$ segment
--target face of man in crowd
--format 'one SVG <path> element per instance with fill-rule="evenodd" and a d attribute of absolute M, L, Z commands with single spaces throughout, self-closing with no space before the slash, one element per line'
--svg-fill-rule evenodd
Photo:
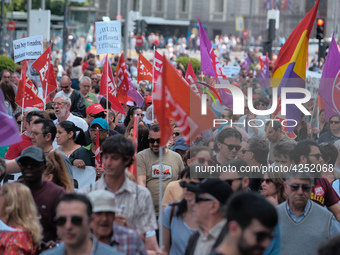
<path fill-rule="evenodd" d="M 90 131 L 91 140 L 94 145 L 96 145 L 96 139 L 97 127 L 99 130 L 99 138 L 100 144 L 102 144 L 108 136 L 109 134 L 108 130 L 104 129 L 99 125 L 96 124 L 91 126 Z"/>
<path fill-rule="evenodd" d="M 198 165 L 209 166 L 209 161 L 211 161 L 211 157 L 210 152 L 205 150 L 200 150 L 195 156 L 190 159 L 190 165 Z"/>
<path fill-rule="evenodd" d="M 47 142 L 46 137 L 47 139 L 46 134 L 44 134 L 42 129 L 43 125 L 44 124 L 41 123 L 37 124 L 33 124 L 32 127 L 30 134 L 30 137 L 32 141 L 33 145 L 42 148 L 44 148 Z"/>
<path fill-rule="evenodd" d="M 248 143 L 246 141 L 242 141 L 240 145 L 241 145 L 241 149 L 239 150 L 237 154 L 238 156 L 238 158 L 244 159 L 244 156 L 246 152 L 245 150 L 246 150 Z"/>
<path fill-rule="evenodd" d="M 310 153 L 306 156 L 304 156 L 303 161 L 299 163 L 306 164 L 312 164 L 316 165 L 324 163 L 323 162 L 322 154 L 317 146 L 311 146 L 310 149 Z"/>
<path fill-rule="evenodd" d="M 337 116 L 335 116 L 333 117 L 329 120 L 330 131 L 331 129 L 332 132 L 337 131 L 340 129 L 340 120 Z"/>
<path fill-rule="evenodd" d="M 274 159 L 275 159 L 274 163 L 275 161 L 275 166 L 281 166 L 290 167 L 293 163 L 294 162 L 290 159 L 289 155 L 285 155 L 281 154 L 279 156 L 275 156 Z"/>
<path fill-rule="evenodd" d="M 60 87 L 62 91 L 66 94 L 69 94 L 71 91 L 71 84 L 70 80 L 66 77 L 62 77 L 60 80 Z"/>
<path fill-rule="evenodd" d="M 13 73 L 12 76 L 11 80 L 13 81 L 11 82 L 18 86 L 20 80 L 20 76 L 19 78 L 18 75 L 15 73 Z"/>
<path fill-rule="evenodd" d="M 98 75 L 94 74 L 92 74 L 90 78 L 91 78 L 91 85 L 98 84 L 99 80 Z"/>
<path fill-rule="evenodd" d="M 288 180 L 285 184 L 285 191 L 288 197 L 289 205 L 292 209 L 299 210 L 304 210 L 305 206 L 307 203 L 311 195 L 312 186 L 310 180 L 306 179 L 299 179 L 295 178 Z"/>
<path fill-rule="evenodd" d="M 239 191 L 245 190 L 248 188 L 249 182 L 249 178 L 242 178 L 235 172 L 227 172 L 229 171 L 221 173 L 220 178 L 222 180 L 228 183 L 234 192 Z"/>
<path fill-rule="evenodd" d="M 33 159 L 28 157 L 25 157 L 21 159 L 20 160 L 18 163 L 20 167 L 25 183 L 35 183 L 41 181 L 42 175 L 44 171 L 46 163 L 44 162 L 42 163 L 37 161 Z"/>
<path fill-rule="evenodd" d="M 99 239 L 111 236 L 113 229 L 113 225 L 115 218 L 115 213 L 113 212 L 95 212 L 97 213 L 93 213 L 91 217 L 91 221 L 90 225 L 93 235 Z"/>
<path fill-rule="evenodd" d="M 111 176 L 119 176 L 123 174 L 124 174 L 126 166 L 127 164 L 128 166 L 129 161 L 124 161 L 123 156 L 115 153 L 104 153 L 102 157 L 102 163 L 104 167 L 106 175 Z"/>
<path fill-rule="evenodd" d="M 211 210 L 212 212 L 214 206 L 213 203 L 218 203 L 218 201 L 209 194 L 207 193 L 204 193 L 200 194 L 195 194 L 195 199 L 194 199 L 190 202 L 193 207 L 193 210 L 194 218 L 198 225 L 202 225 L 207 219 L 211 217 Z"/>
<path fill-rule="evenodd" d="M 6 72 L 3 73 L 2 76 L 1 82 L 10 81 L 11 75 L 10 73 L 6 71 Z"/>
<path fill-rule="evenodd" d="M 160 131 L 156 132 L 155 132 L 151 130 L 150 129 L 149 136 L 149 144 L 152 151 L 156 154 L 160 153 L 159 152 L 159 140 L 161 136 Z"/>
<path fill-rule="evenodd" d="M 281 134 L 280 129 L 274 130 L 274 129 L 271 125 L 270 123 L 269 125 L 265 127 L 265 129 L 267 133 L 267 137 L 270 142 L 276 143 L 280 140 L 280 136 Z"/>
<path fill-rule="evenodd" d="M 69 111 L 70 105 L 65 102 L 64 102 L 62 98 L 59 97 L 54 100 L 54 112 L 58 119 L 63 119 Z"/>
<path fill-rule="evenodd" d="M 240 149 L 241 147 L 240 145 L 241 141 L 239 138 L 233 137 L 227 137 L 229 138 L 225 138 L 223 142 L 217 142 L 217 145 L 219 149 L 219 152 L 224 159 L 226 159 L 223 161 L 227 161 L 235 159 L 237 155 L 237 153 Z M 239 147 L 238 149 L 235 147 Z"/>
<path fill-rule="evenodd" d="M 74 249 L 78 248 L 85 242 L 89 235 L 90 229 L 89 219 L 86 212 L 86 205 L 79 201 L 70 201 L 68 202 L 64 201 L 59 203 L 56 212 L 56 219 L 63 217 L 67 218 L 64 224 L 58 224 L 57 220 L 57 231 L 58 235 L 62 240 L 66 246 L 72 247 Z"/>
<path fill-rule="evenodd" d="M 85 80 L 84 80 L 82 84 L 79 84 L 80 93 L 84 96 L 87 96 L 88 95 L 90 90 L 91 84 L 89 81 Z"/>

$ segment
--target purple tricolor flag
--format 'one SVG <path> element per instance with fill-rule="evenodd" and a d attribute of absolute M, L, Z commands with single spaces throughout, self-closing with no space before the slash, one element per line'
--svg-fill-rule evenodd
<path fill-rule="evenodd" d="M 245 51 L 244 54 L 244 62 L 240 65 L 247 70 L 248 71 L 249 71 L 249 67 L 252 63 L 252 62 L 248 56 L 248 55 Z"/>
<path fill-rule="evenodd" d="M 144 99 L 136 89 L 132 83 L 131 79 L 130 78 L 129 76 L 128 80 L 129 86 L 129 90 L 127 91 L 127 95 L 131 97 L 136 103 L 139 107 L 142 107 L 144 102 Z"/>
<path fill-rule="evenodd" d="M 264 65 L 258 75 L 258 78 L 262 87 L 266 88 L 269 87 L 270 83 L 269 66 L 269 61 L 267 57 L 266 58 L 264 64 Z"/>
<path fill-rule="evenodd" d="M 339 51 L 333 35 L 332 39 L 327 56 L 325 62 L 318 91 L 319 95 L 324 99 L 325 103 L 325 120 L 328 121 L 331 116 L 336 114 L 340 114 L 340 99 L 339 101 L 340 95 L 340 53 Z"/>
<path fill-rule="evenodd" d="M 21 141 L 20 135 L 18 129 L 17 124 L 14 118 L 10 117 L 8 114 L 7 109 L 4 102 L 4 96 L 1 90 L 0 91 L 0 119 L 1 123 L 0 128 L 0 146 L 4 146 L 13 144 Z"/>
<path fill-rule="evenodd" d="M 206 33 L 206 32 L 201 24 L 200 20 L 198 17 L 199 27 L 200 42 L 201 62 L 201 69 L 203 74 L 208 75 L 214 77 L 216 81 L 216 83 L 220 83 L 219 79 L 218 78 L 214 67 L 213 64 L 214 61 L 211 59 L 211 55 L 216 55 L 211 53 L 213 50 L 211 43 Z M 226 93 L 223 89 L 219 89 L 219 92 L 223 105 L 228 106 L 226 107 L 232 108 L 233 104 L 233 99 L 231 94 Z M 216 63 L 217 66 L 220 63 Z"/>

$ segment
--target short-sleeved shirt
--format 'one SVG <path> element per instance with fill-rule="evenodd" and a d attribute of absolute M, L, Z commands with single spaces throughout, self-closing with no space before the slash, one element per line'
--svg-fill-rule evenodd
<path fill-rule="evenodd" d="M 126 177 L 123 184 L 120 188 L 115 194 L 115 201 L 118 206 L 124 205 L 124 210 L 123 214 L 126 218 L 127 224 L 136 230 L 139 234 L 143 234 L 149 231 L 157 229 L 157 224 L 154 209 L 152 205 L 152 200 L 150 192 L 145 188 L 131 181 Z M 77 192 L 84 194 L 87 194 L 92 191 L 97 190 L 107 190 L 111 191 L 108 187 L 105 181 L 105 173 L 102 177 L 93 184 L 84 187 Z"/>
<path fill-rule="evenodd" d="M 99 102 L 97 96 L 94 94 L 92 93 L 90 91 L 86 97 L 84 97 L 84 101 L 86 106 L 86 108 L 91 105 L 95 103 L 98 103 Z"/>
<path fill-rule="evenodd" d="M 92 144 L 89 144 L 88 146 L 77 148 L 69 157 L 69 159 L 72 165 L 74 160 L 79 159 L 83 160 L 86 166 L 95 166 L 95 154 L 93 153 L 91 148 Z"/>
<path fill-rule="evenodd" d="M 328 207 L 333 205 L 339 202 L 340 198 L 339 197 L 327 179 L 323 178 L 316 178 L 314 181 L 314 186 L 311 195 L 311 200 L 322 206 L 324 206 Z"/>
<path fill-rule="evenodd" d="M 179 184 L 180 180 L 178 180 L 176 181 L 170 182 L 167 186 L 164 193 L 162 202 L 162 206 L 166 206 L 172 202 L 180 201 L 183 196 L 183 190 L 180 186 Z"/>
<path fill-rule="evenodd" d="M 159 177 L 163 172 L 163 194 L 168 184 L 172 181 L 178 180 L 180 176 L 181 171 L 184 169 L 184 165 L 181 156 L 177 153 L 167 149 L 163 157 L 163 170 L 161 174 L 158 154 L 155 154 L 150 148 L 142 151 L 138 153 L 137 158 L 137 172 L 138 176 L 146 176 L 146 186 L 149 190 L 151 192 L 156 214 L 158 217 L 159 205 Z"/>
<path fill-rule="evenodd" d="M 24 133 L 21 136 L 21 141 L 17 143 L 13 144 L 9 146 L 8 150 L 5 155 L 5 159 L 11 160 L 16 158 L 20 156 L 23 149 L 28 148 L 28 147 L 33 145 L 31 138 Z"/>
<path fill-rule="evenodd" d="M 190 237 L 196 230 L 189 227 L 184 221 L 183 217 L 181 215 L 180 217 L 176 216 L 176 214 L 178 210 L 178 206 L 173 205 L 169 205 L 167 206 L 166 206 L 163 212 L 163 219 L 162 224 L 163 226 L 171 231 L 171 242 L 170 255 L 181 255 L 185 254 L 186 247 L 188 243 Z M 175 206 L 175 207 L 173 215 L 171 222 L 171 226 L 170 223 L 170 219 L 171 211 L 173 206 Z"/>

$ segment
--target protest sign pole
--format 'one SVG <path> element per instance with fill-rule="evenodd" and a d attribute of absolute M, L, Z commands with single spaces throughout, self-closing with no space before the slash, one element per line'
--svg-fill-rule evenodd
<path fill-rule="evenodd" d="M 155 46 L 153 47 L 154 53 L 153 63 L 152 74 L 152 82 L 151 87 L 152 85 L 152 91 L 154 91 L 154 85 L 155 87 L 154 81 L 155 83 L 154 79 L 154 75 L 155 61 Z M 154 98 L 152 95 L 152 124 L 154 121 Z"/>
<path fill-rule="evenodd" d="M 162 206 L 163 188 L 163 181 L 162 183 L 163 177 L 163 146 L 160 146 L 159 157 L 160 166 L 159 181 L 159 220 L 160 226 L 163 226 L 162 225 Z M 160 227 L 159 230 L 159 245 L 160 249 L 162 249 L 163 243 L 163 232 L 162 227 Z"/>
<path fill-rule="evenodd" d="M 108 114 L 109 116 L 108 111 L 109 113 L 108 104 L 108 84 L 106 84 L 106 90 L 107 88 L 106 95 L 106 110 L 107 110 L 106 115 L 107 123 L 108 121 Z M 107 59 L 107 66 L 106 81 L 108 81 L 109 77 L 108 75 L 109 71 L 108 67 L 109 68 L 110 67 L 111 69 L 111 65 L 109 63 L 108 53 L 106 57 Z"/>

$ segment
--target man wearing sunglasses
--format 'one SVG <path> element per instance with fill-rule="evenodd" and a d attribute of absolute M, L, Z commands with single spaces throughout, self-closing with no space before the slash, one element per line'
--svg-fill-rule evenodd
<path fill-rule="evenodd" d="M 320 144 L 324 142 L 328 143 L 329 142 L 333 143 L 338 140 L 340 139 L 340 115 L 334 115 L 332 116 L 331 116 L 328 123 L 329 125 L 330 131 L 328 131 L 324 133 L 319 137 L 318 142 Z"/>
<path fill-rule="evenodd" d="M 264 254 L 265 249 L 269 247 L 272 239 L 275 237 L 273 231 L 278 221 L 278 216 L 275 207 L 258 194 L 251 192 L 241 192 L 233 195 L 230 199 L 227 208 L 226 217 L 228 221 L 223 241 L 221 243 L 210 255 L 223 255 L 236 254 L 259 255 Z"/>
<path fill-rule="evenodd" d="M 214 150 L 216 151 L 216 155 L 213 158 L 214 161 L 219 164 L 222 164 L 230 160 L 236 159 L 237 153 L 241 148 L 241 145 L 242 137 L 241 133 L 235 129 L 229 128 L 228 128 L 223 130 L 215 137 L 214 146 Z"/>
<path fill-rule="evenodd" d="M 338 203 L 340 199 L 339 197 L 327 179 L 321 178 L 321 174 L 316 171 L 316 170 L 326 166 L 327 168 L 327 164 L 325 163 L 319 148 L 319 146 L 314 140 L 306 139 L 298 142 L 293 151 L 294 162 L 297 164 L 308 164 L 311 169 L 314 165 L 316 174 L 313 176 L 315 177 L 314 184 L 310 197 L 312 201 L 322 206 L 326 206 L 333 214 L 340 223 L 340 206 Z M 334 173 L 330 167 L 330 173 Z"/>
<path fill-rule="evenodd" d="M 229 168 L 234 167 L 238 170 L 235 172 L 229 171 L 221 173 L 219 178 L 224 181 L 228 183 L 230 185 L 234 192 L 241 191 L 249 191 L 250 178 L 247 175 L 247 173 L 242 173 L 240 170 L 249 166 L 245 160 L 237 158 L 239 159 L 231 160 L 221 166 L 231 167 Z"/>
<path fill-rule="evenodd" d="M 193 208 L 194 218 L 198 226 L 198 231 L 191 236 L 188 243 L 185 254 L 188 255 L 209 255 L 214 246 L 215 247 L 219 245 L 223 238 L 227 220 L 224 218 L 226 203 L 233 191 L 228 183 L 216 178 L 205 178 L 199 185 L 195 184 L 186 184 L 187 190 L 195 193 L 195 200 L 191 201 Z"/>
<path fill-rule="evenodd" d="M 319 245 L 328 239 L 333 235 L 337 233 L 334 222 L 332 222 L 332 214 L 324 208 L 310 200 L 314 179 L 311 174 L 308 173 L 308 169 L 304 167 L 304 171 L 303 175 L 291 171 L 286 178 L 285 189 L 287 196 L 287 201 L 277 206 L 277 209 L 279 217 L 281 244 L 280 255 L 303 254 L 317 254 L 317 250 Z"/>
<path fill-rule="evenodd" d="M 90 234 L 90 226 L 92 211 L 92 205 L 88 198 L 83 195 L 72 193 L 64 195 L 59 199 L 56 210 L 56 215 L 54 220 L 57 227 L 58 235 L 61 239 L 63 243 L 55 248 L 43 252 L 42 255 L 72 254 L 77 255 L 77 254 L 88 255 L 100 255 L 107 254 L 120 255 L 122 254 L 112 247 L 98 241 L 94 236 Z"/>
<path fill-rule="evenodd" d="M 144 187 L 147 187 L 151 193 L 155 210 L 157 217 L 159 214 L 159 179 L 160 175 L 162 176 L 163 188 L 163 194 L 168 184 L 172 181 L 178 180 L 180 176 L 180 172 L 184 169 L 182 158 L 179 154 L 168 149 L 163 148 L 163 169 L 160 168 L 159 159 L 159 154 L 160 146 L 159 146 L 161 135 L 161 131 L 158 124 L 155 124 L 150 127 L 149 136 L 149 142 L 150 148 L 144 150 L 138 153 L 137 158 L 137 180 L 138 184 Z"/>

